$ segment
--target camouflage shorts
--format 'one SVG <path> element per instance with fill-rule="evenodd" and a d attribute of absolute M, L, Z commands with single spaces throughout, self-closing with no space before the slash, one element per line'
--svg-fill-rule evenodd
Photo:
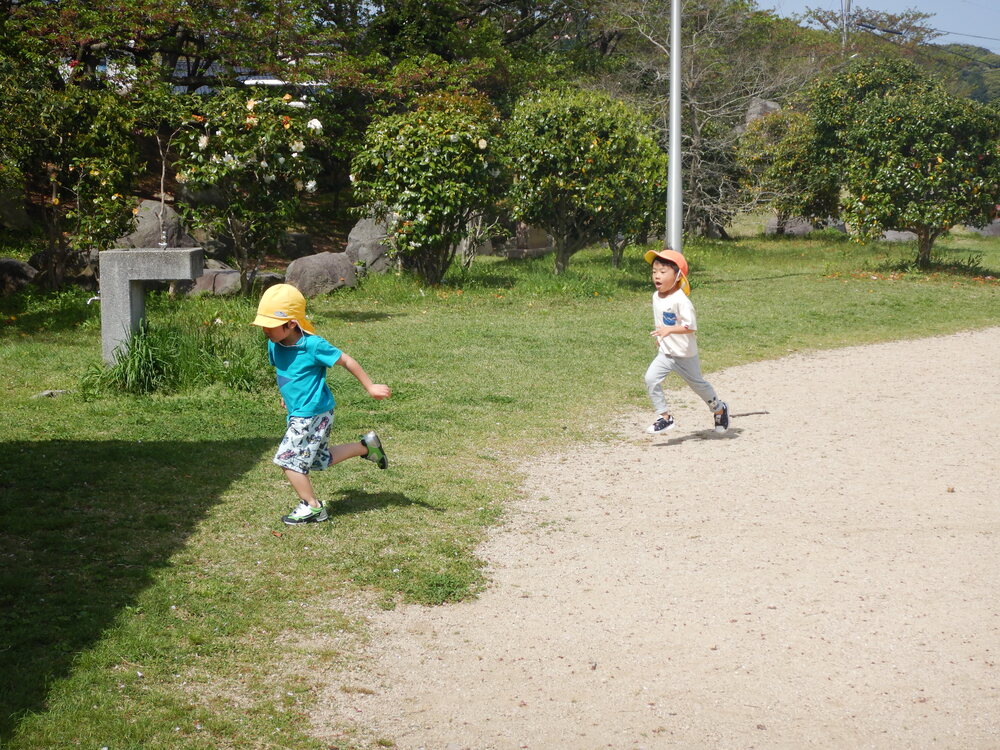
<path fill-rule="evenodd" d="M 331 458 L 329 447 L 329 435 L 333 420 L 333 413 L 328 411 L 313 417 L 289 417 L 286 432 L 272 462 L 283 468 L 307 475 L 311 470 L 322 470 L 330 466 Z"/>

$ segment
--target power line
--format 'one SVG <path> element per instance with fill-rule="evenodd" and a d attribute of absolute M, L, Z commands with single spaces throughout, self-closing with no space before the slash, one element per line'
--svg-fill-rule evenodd
<path fill-rule="evenodd" d="M 995 64 L 949 49 L 945 46 L 917 41 L 914 44 L 918 46 L 931 47 L 938 51 L 954 55 L 968 60 L 993 70 L 1000 69 L 1000 64 Z M 886 41 L 884 38 L 874 33 L 875 31 L 905 37 L 905 33 L 895 29 L 889 29 L 880 27 L 864 22 L 855 22 L 855 26 L 860 29 L 867 32 L 876 38 Z"/>
<path fill-rule="evenodd" d="M 1000 38 L 994 37 L 982 36 L 950 31 L 939 29 L 930 29 L 931 31 L 954 36 L 960 36 L 978 39 L 996 41 L 1000 41 Z"/>

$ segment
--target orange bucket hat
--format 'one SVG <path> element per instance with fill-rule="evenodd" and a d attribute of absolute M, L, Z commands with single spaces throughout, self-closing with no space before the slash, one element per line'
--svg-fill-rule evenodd
<path fill-rule="evenodd" d="M 312 334 L 316 332 L 314 326 L 306 317 L 306 300 L 299 290 L 288 284 L 277 284 L 267 289 L 263 294 L 259 303 L 256 316 L 251 324 L 265 328 L 273 328 L 294 319 L 302 330 Z"/>
<path fill-rule="evenodd" d="M 681 253 L 670 249 L 657 250 L 650 250 L 645 253 L 644 258 L 647 263 L 652 264 L 655 258 L 659 258 L 677 265 L 681 276 L 681 287 L 685 294 L 690 296 L 691 292 L 688 280 L 689 267 L 686 259 Z"/>

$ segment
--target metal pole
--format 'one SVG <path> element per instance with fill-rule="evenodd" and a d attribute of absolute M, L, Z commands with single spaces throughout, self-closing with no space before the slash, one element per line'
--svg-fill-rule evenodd
<path fill-rule="evenodd" d="M 670 85 L 670 104 L 668 153 L 669 159 L 667 212 L 666 223 L 666 238 L 668 247 L 682 253 L 683 222 L 682 217 L 681 149 L 681 16 L 680 8 L 681 0 L 672 0 L 670 54 L 671 62 Z"/>

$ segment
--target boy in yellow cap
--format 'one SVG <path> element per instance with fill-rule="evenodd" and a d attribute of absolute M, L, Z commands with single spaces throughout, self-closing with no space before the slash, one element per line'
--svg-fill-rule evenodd
<path fill-rule="evenodd" d="M 675 424 L 667 403 L 662 385 L 668 374 L 675 371 L 707 404 L 714 414 L 714 430 L 722 434 L 729 429 L 729 413 L 727 404 L 718 398 L 714 389 L 702 376 L 696 338 L 696 320 L 694 307 L 689 297 L 689 287 L 687 283 L 688 263 L 682 254 L 669 248 L 661 251 L 650 250 L 645 255 L 645 260 L 652 265 L 652 279 L 655 289 L 652 300 L 654 321 L 654 329 L 651 334 L 657 342 L 657 354 L 645 373 L 646 388 L 658 417 L 646 431 L 651 434 L 659 434 L 674 428 Z"/>
<path fill-rule="evenodd" d="M 310 470 L 321 470 L 352 457 L 362 457 L 374 462 L 382 469 L 387 469 L 387 458 L 376 433 L 372 431 L 362 436 L 358 442 L 329 446 L 329 435 L 333 420 L 334 398 L 326 382 L 326 371 L 331 366 L 340 365 L 353 375 L 373 398 L 380 400 L 392 396 L 388 385 L 374 383 L 358 362 L 316 334 L 315 329 L 305 316 L 306 300 L 295 287 L 288 284 L 278 284 L 267 289 L 261 298 L 253 325 L 263 328 L 268 340 L 268 359 L 275 368 L 283 407 L 288 410 L 287 429 L 273 460 L 282 469 L 301 501 L 282 521 L 289 525 L 328 521 L 328 512 L 316 498 L 309 474 Z"/>

